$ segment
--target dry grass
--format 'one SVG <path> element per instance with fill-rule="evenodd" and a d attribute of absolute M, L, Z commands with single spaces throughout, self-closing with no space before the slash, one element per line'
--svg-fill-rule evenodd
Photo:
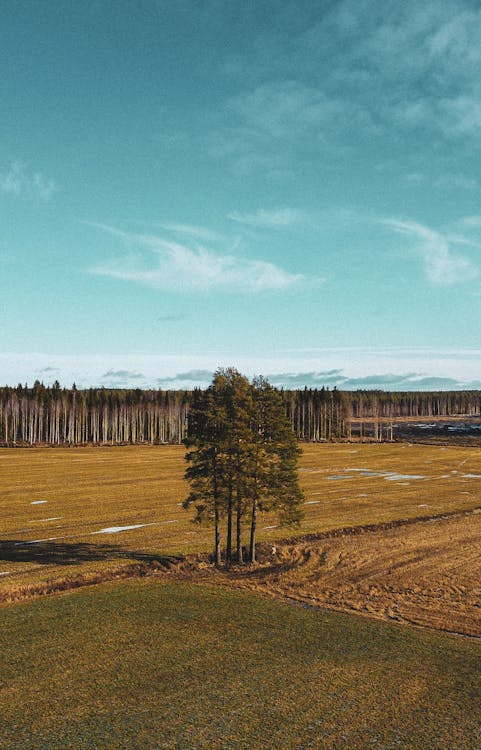
<path fill-rule="evenodd" d="M 481 637 L 481 558 L 480 553 L 481 513 L 474 512 L 387 527 L 364 528 L 361 533 L 346 532 L 338 535 L 276 544 L 276 553 L 256 569 L 244 572 L 235 570 L 232 583 L 281 598 L 306 603 L 310 606 L 357 613 L 373 618 L 405 623 L 472 636 Z"/>
<path fill-rule="evenodd" d="M 0 451 L 0 595 L 28 585 L 49 582 L 55 579 L 117 570 L 120 564 L 149 563 L 160 556 L 202 552 L 211 548 L 212 529 L 195 526 L 180 505 L 188 490 L 183 480 L 184 452 L 179 446 L 53 449 L 7 449 Z M 471 475 L 481 475 L 481 454 L 477 449 L 399 444 L 339 445 L 305 445 L 301 459 L 301 481 L 306 495 L 305 518 L 299 534 L 313 533 L 348 526 L 355 526 L 476 508 L 481 504 L 481 479 Z M 275 517 L 263 517 L 259 525 L 259 539 L 272 540 L 293 536 L 292 530 L 278 528 Z M 151 524 L 119 533 L 95 534 L 102 528 Z M 394 479 L 387 478 L 397 473 L 408 477 Z"/>

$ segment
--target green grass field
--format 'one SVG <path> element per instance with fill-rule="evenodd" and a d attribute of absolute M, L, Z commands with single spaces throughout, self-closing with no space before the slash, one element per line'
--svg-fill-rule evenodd
<path fill-rule="evenodd" d="M 212 530 L 191 524 L 192 513 L 184 511 L 181 504 L 188 491 L 184 480 L 184 448 L 176 446 L 129 446 L 116 448 L 0 449 L 0 595 L 28 584 L 113 568 L 130 561 L 143 560 L 164 555 L 205 551 L 212 548 Z M 299 531 L 279 528 L 275 516 L 261 516 L 259 523 L 259 540 L 271 540 L 347 526 L 368 524 L 471 508 L 481 505 L 481 454 L 478 448 L 448 447 L 401 444 L 305 444 L 300 461 L 300 480 L 305 493 L 304 520 Z"/>
<path fill-rule="evenodd" d="M 481 747 L 480 690 L 480 643 L 342 615 L 295 607 L 249 593 L 209 587 L 145 581 L 103 585 L 54 597 L 20 603 L 0 610 L 1 700 L 0 747 L 4 750 L 79 750 L 248 750 L 331 749 L 477 750 Z"/>

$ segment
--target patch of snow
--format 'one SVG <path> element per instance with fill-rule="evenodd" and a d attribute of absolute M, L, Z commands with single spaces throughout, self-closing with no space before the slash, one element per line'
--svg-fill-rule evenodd
<path fill-rule="evenodd" d="M 114 533 L 118 533 L 123 531 L 132 530 L 143 527 L 152 525 L 156 525 L 156 523 L 148 523 L 144 524 L 140 524 L 121 526 L 114 526 L 105 528 L 95 532 L 90 532 L 93 534 Z"/>
<path fill-rule="evenodd" d="M 367 497 L 370 496 L 366 493 L 361 493 L 357 496 L 360 497 Z"/>
<path fill-rule="evenodd" d="M 418 507 L 420 508 L 424 507 L 428 507 L 428 504 L 419 504 Z"/>
<path fill-rule="evenodd" d="M 29 522 L 36 522 L 36 523 L 53 521 L 62 519 L 64 517 L 51 517 L 49 518 L 37 519 L 33 519 Z"/>
<path fill-rule="evenodd" d="M 263 527 L 263 530 L 275 529 L 278 528 L 277 525 L 273 525 L 269 526 Z"/>
<path fill-rule="evenodd" d="M 318 500 L 310 500 L 312 501 L 307 501 L 303 504 L 308 505 L 314 504 L 318 504 L 321 502 Z"/>
<path fill-rule="evenodd" d="M 5 576 L 10 574 L 10 571 L 0 571 L 0 576 Z"/>
<path fill-rule="evenodd" d="M 481 478 L 481 474 L 467 473 L 469 474 L 464 474 L 463 477 L 468 478 Z"/>
<path fill-rule="evenodd" d="M 23 545 L 27 545 L 41 543 L 61 539 L 64 537 L 52 537 L 48 538 L 45 538 L 33 540 L 29 540 L 21 542 L 17 542 L 15 546 Z"/>
<path fill-rule="evenodd" d="M 390 481 L 407 480 L 414 480 L 425 479 L 425 476 L 421 475 L 394 474 L 390 474 L 390 475 L 385 477 L 385 479 Z"/>
<path fill-rule="evenodd" d="M 44 504 L 48 502 L 49 501 L 43 500 L 39 500 L 35 501 L 32 501 L 31 504 L 34 505 Z"/>
<path fill-rule="evenodd" d="M 381 472 L 372 470 L 365 468 L 349 468 L 345 471 L 352 472 L 356 472 L 360 473 L 364 476 L 369 477 L 379 477 L 386 476 L 386 472 Z"/>
<path fill-rule="evenodd" d="M 159 523 L 163 524 L 167 524 L 176 523 L 180 521 L 177 519 L 172 519 L 174 520 L 170 520 L 159 522 Z M 155 525 L 153 524 L 144 524 L 147 525 Z"/>

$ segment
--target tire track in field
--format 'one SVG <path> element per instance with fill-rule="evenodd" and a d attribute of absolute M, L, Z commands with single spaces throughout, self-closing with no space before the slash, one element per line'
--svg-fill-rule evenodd
<path fill-rule="evenodd" d="M 481 511 L 474 511 L 408 521 L 331 532 L 313 537 L 276 543 L 262 565 L 245 572 L 238 568 L 231 572 L 232 583 L 309 605 L 362 614 L 373 618 L 402 622 L 481 638 Z"/>

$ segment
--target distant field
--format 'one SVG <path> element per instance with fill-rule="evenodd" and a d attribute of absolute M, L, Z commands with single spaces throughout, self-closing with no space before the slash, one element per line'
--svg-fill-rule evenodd
<path fill-rule="evenodd" d="M 39 449 L 4 449 L 0 451 L 0 595 L 31 583 L 113 568 L 130 561 L 145 560 L 164 555 L 211 550 L 212 529 L 197 527 L 190 522 L 192 515 L 180 507 L 188 489 L 182 478 L 184 470 L 184 448 L 175 446 L 133 447 L 111 448 Z M 312 533 L 348 526 L 355 526 L 481 507 L 481 452 L 475 448 L 430 446 L 402 444 L 305 444 L 300 463 L 300 475 L 305 494 L 305 520 L 296 534 Z M 293 529 L 279 529 L 275 517 L 264 516 L 259 521 L 259 540 L 272 540 L 293 536 Z"/>
<path fill-rule="evenodd" d="M 84 748 L 102 750 L 282 750 L 315 748 L 325 750 L 381 748 L 385 750 L 477 750 L 481 745 L 480 643 L 368 621 L 334 613 L 323 613 L 288 605 L 248 593 L 204 586 L 162 585 L 150 581 L 104 585 L 60 596 L 16 604 L 2 611 L 0 630 L 2 720 L 0 724 L 1 750 L 58 750 Z"/>

